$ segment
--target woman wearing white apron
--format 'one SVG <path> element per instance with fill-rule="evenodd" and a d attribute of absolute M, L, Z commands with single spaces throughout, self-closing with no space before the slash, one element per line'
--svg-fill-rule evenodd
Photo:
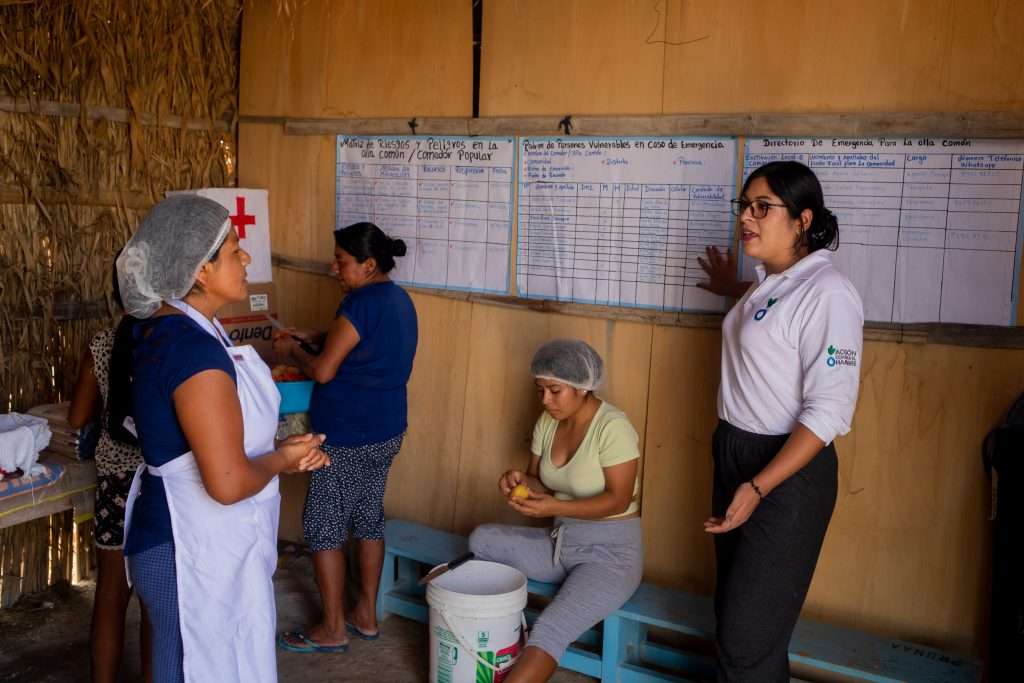
<path fill-rule="evenodd" d="M 166 199 L 152 209 L 117 261 L 118 277 L 127 312 L 144 320 L 136 326 L 133 359 L 133 417 L 145 462 L 135 477 L 126 510 L 125 551 L 130 577 L 148 611 L 154 632 L 153 669 L 156 681 L 276 682 L 275 611 L 272 576 L 276 563 L 276 539 L 279 508 L 278 473 L 316 469 L 327 463 L 317 436 L 309 435 L 289 439 L 274 450 L 279 398 L 268 368 L 250 347 L 234 347 L 214 317 L 219 307 L 246 297 L 245 267 L 250 258 L 240 247 L 223 206 L 194 195 L 177 195 Z"/>

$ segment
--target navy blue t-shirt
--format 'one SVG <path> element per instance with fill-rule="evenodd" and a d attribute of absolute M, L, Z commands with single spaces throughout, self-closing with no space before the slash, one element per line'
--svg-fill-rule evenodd
<path fill-rule="evenodd" d="M 185 315 L 168 315 L 142 322 L 134 327 L 135 345 L 133 352 L 133 416 L 143 458 L 147 465 L 160 466 L 191 450 L 176 416 L 172 394 L 177 387 L 196 374 L 210 369 L 223 370 L 236 382 L 235 370 L 224 344 Z M 124 555 L 132 555 L 173 540 L 170 515 L 162 479 L 145 472 L 142 479 L 141 494 L 135 502 L 129 535 L 125 542 Z"/>
<path fill-rule="evenodd" d="M 347 318 L 359 334 L 360 340 L 344 360 L 332 381 L 315 386 L 311 400 L 310 418 L 313 431 L 326 434 L 327 445 L 354 447 L 385 441 L 404 432 L 407 426 L 407 401 L 406 386 L 411 372 L 418 339 L 418 326 L 415 308 L 411 299 L 404 289 L 389 280 L 359 288 L 347 294 L 335 315 Z"/>

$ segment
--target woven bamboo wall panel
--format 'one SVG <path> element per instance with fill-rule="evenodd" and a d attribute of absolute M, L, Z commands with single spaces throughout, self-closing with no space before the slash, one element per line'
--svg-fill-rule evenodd
<path fill-rule="evenodd" d="M 0 2 L 0 411 L 18 410 L 67 398 L 83 350 L 94 332 L 116 320 L 110 296 L 112 257 L 134 231 L 146 210 L 168 190 L 233 185 L 240 0 L 209 2 L 89 0 L 38 0 L 34 2 Z M 6 528 L 0 534 L 0 604 L 9 605 L 24 591 L 41 590 L 54 581 L 72 578 L 73 523 L 69 513 Z M 93 543 L 79 526 L 78 577 L 87 576 L 94 558 L 82 547 Z"/>
<path fill-rule="evenodd" d="M 90 336 L 114 317 L 109 301 L 112 259 L 151 205 L 171 189 L 234 184 L 234 136 L 213 126 L 235 116 L 240 2 L 182 3 L 166 0 L 141 3 L 47 1 L 0 5 L 0 95 L 20 104 L 17 112 L 0 111 L 0 408 L 20 409 L 67 396 L 79 356 Z M 108 312 L 106 319 L 63 320 L 56 312 L 67 304 L 93 304 Z M 188 120 L 206 120 L 207 130 L 160 126 L 160 116 L 171 115 Z M 85 115 L 93 108 L 118 108 L 129 113 L 122 122 Z M 80 116 L 52 116 L 42 111 L 78 109 Z"/>

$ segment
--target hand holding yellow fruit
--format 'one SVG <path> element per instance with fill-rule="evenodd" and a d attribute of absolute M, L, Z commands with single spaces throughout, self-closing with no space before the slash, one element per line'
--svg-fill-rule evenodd
<path fill-rule="evenodd" d="M 510 492 L 510 497 L 514 499 L 527 499 L 530 495 L 530 491 L 528 487 L 524 484 L 520 483 Z"/>

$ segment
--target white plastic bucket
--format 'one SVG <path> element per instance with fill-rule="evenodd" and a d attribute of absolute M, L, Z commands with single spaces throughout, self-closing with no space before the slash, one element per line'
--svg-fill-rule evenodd
<path fill-rule="evenodd" d="M 517 659 L 524 645 L 525 622 L 522 615 L 527 601 L 527 577 L 512 567 L 496 563 L 472 560 L 428 583 L 426 598 L 430 611 L 430 683 L 500 683 Z"/>

